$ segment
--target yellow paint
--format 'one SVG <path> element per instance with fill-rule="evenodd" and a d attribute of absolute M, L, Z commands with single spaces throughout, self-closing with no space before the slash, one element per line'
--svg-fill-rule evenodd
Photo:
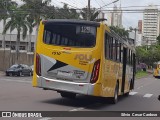
<path fill-rule="evenodd" d="M 153 76 L 158 77 L 160 76 L 159 74 L 160 68 L 160 63 L 158 62 L 155 66 L 153 73 Z"/>
<path fill-rule="evenodd" d="M 65 47 L 60 46 L 48 45 L 44 44 L 43 41 L 44 26 L 41 21 L 38 33 L 37 43 L 36 48 L 36 52 L 34 53 L 42 54 L 46 55 L 44 56 L 54 57 L 54 59 L 59 60 L 66 63 L 70 65 L 91 73 L 92 73 L 92 70 L 94 63 L 93 59 L 94 60 L 96 61 L 100 59 L 100 69 L 98 81 L 95 84 L 94 91 L 93 89 L 93 94 L 94 96 L 113 97 L 115 88 L 118 79 L 119 83 L 119 95 L 121 94 L 122 74 L 122 63 L 120 63 L 114 62 L 110 60 L 106 60 L 104 54 L 104 37 L 105 31 L 111 32 L 110 31 L 109 27 L 102 23 L 101 23 L 99 28 L 97 28 L 97 32 L 96 45 L 94 48 L 77 48 L 67 47 L 71 49 L 69 50 L 64 50 Z M 36 87 L 37 85 L 37 76 L 34 68 L 34 73 L 33 78 L 32 85 Z M 126 81 L 125 90 L 126 91 L 128 91 L 128 84 Z M 61 55 L 54 54 L 52 53 L 57 53 L 57 52 Z M 128 77 L 125 78 L 128 79 Z M 34 61 L 35 63 L 35 58 Z M 93 64 L 92 62 L 93 60 Z"/>

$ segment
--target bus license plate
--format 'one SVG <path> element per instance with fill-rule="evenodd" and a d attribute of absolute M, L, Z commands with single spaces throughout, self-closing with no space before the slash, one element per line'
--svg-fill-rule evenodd
<path fill-rule="evenodd" d="M 58 75 L 61 76 L 71 77 L 73 74 L 72 72 L 60 71 L 58 71 Z"/>

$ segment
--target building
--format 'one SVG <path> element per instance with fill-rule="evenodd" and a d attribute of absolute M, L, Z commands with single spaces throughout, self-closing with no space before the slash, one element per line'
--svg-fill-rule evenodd
<path fill-rule="evenodd" d="M 142 34 L 142 20 L 139 20 L 138 23 L 138 34 Z"/>
<path fill-rule="evenodd" d="M 150 5 L 146 8 L 145 9 L 143 15 L 143 24 L 142 37 L 143 35 L 142 44 L 144 45 L 148 45 L 155 44 L 157 40 L 156 39 L 159 34 L 159 18 L 158 9 L 157 7 L 153 5 Z"/>
<path fill-rule="evenodd" d="M 15 48 L 16 44 L 17 38 L 17 32 L 15 29 L 11 34 L 8 30 L 6 34 L 7 35 L 4 35 L 2 34 L 3 30 L 3 21 L 1 21 L 0 24 L 0 29 L 1 27 L 0 32 L 0 50 L 2 47 L 2 43 L 4 45 L 6 46 L 2 48 L 9 48 L 12 50 L 15 50 L 16 46 Z M 22 34 L 20 37 L 20 44 L 19 49 L 25 51 L 29 51 L 30 46 L 31 48 L 31 52 L 35 51 L 34 50 L 34 44 L 36 40 L 36 28 L 34 28 L 34 30 L 32 34 L 33 35 L 29 35 L 29 32 L 28 34 L 24 40 L 22 38 Z M 31 40 L 31 45 L 29 44 L 30 42 Z M 4 44 L 3 43 L 4 40 Z"/>
<path fill-rule="evenodd" d="M 122 23 L 122 15 L 121 4 L 119 8 L 115 5 L 114 5 L 111 19 L 111 24 L 112 26 L 116 26 L 120 28 L 123 28 Z"/>
<path fill-rule="evenodd" d="M 6 34 L 5 37 L 5 39 L 2 33 L 0 33 L 0 48 L 2 48 L 2 42 L 4 38 L 5 40 L 4 39 L 5 43 L 5 48 L 10 48 L 11 50 L 15 50 L 16 46 L 17 34 Z M 36 38 L 36 36 L 34 35 L 29 36 L 28 34 L 24 40 L 22 38 L 22 34 L 21 36 L 19 49 L 21 50 L 28 51 L 29 49 L 29 42 L 31 39 L 31 52 L 35 51 L 34 50 L 34 45 Z"/>
<path fill-rule="evenodd" d="M 129 38 L 135 40 L 136 38 L 135 45 L 136 46 L 141 46 L 142 34 L 139 34 L 137 31 L 135 34 L 135 31 L 130 31 L 129 34 Z"/>

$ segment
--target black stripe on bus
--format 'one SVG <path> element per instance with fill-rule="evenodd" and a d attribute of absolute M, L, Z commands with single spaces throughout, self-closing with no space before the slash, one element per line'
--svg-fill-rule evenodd
<path fill-rule="evenodd" d="M 68 65 L 68 64 L 62 62 L 57 60 L 56 62 L 57 63 L 53 65 L 47 72 L 60 68 Z"/>

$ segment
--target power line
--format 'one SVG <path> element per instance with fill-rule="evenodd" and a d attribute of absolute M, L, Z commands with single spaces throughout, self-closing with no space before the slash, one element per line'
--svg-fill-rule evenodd
<path fill-rule="evenodd" d="M 104 5 L 106 3 L 102 0 L 101 0 Z"/>
<path fill-rule="evenodd" d="M 120 8 L 132 8 L 143 7 L 141 8 L 146 7 L 150 7 L 148 6 L 124 6 Z M 160 6 L 160 5 L 153 5 L 157 7 Z M 114 8 L 112 7 L 106 7 L 109 8 Z"/>
<path fill-rule="evenodd" d="M 97 0 L 94 1 L 98 3 L 97 4 L 101 7 L 101 6 Z"/>

